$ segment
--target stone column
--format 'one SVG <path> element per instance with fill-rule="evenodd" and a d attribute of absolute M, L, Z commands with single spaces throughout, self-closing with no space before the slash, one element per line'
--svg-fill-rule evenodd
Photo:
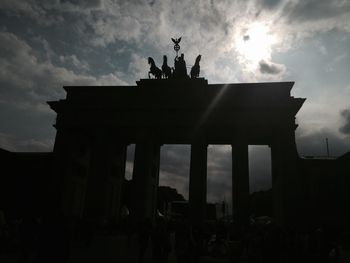
<path fill-rule="evenodd" d="M 159 179 L 160 150 L 160 144 L 153 142 L 142 142 L 136 143 L 132 184 L 132 195 L 131 214 L 134 224 L 147 218 L 153 220 L 155 216 L 157 203 L 157 194 Z"/>
<path fill-rule="evenodd" d="M 89 170 L 85 206 L 84 215 L 90 220 L 100 226 L 105 224 L 109 221 L 110 199 L 111 190 L 107 188 L 110 187 L 110 179 L 112 175 L 112 167 L 113 149 L 115 141 L 112 136 L 102 131 L 96 133 L 91 143 L 91 158 Z M 118 176 L 122 176 L 120 173 Z"/>
<path fill-rule="evenodd" d="M 89 154 L 88 147 L 85 135 L 73 130 L 65 129 L 61 128 L 57 131 L 53 156 L 53 160 L 52 175 L 50 179 L 50 184 L 49 191 L 45 199 L 49 202 L 51 206 L 60 207 L 65 216 L 69 217 L 74 216 L 81 216 L 81 209 L 82 211 L 88 164 Z"/>
<path fill-rule="evenodd" d="M 271 145 L 272 182 L 275 221 L 278 225 L 291 227 L 297 223 L 298 218 L 302 218 L 303 215 L 297 207 L 301 208 L 304 202 L 301 197 L 302 195 L 302 191 L 300 183 L 301 178 L 299 177 L 298 166 L 298 156 L 295 143 L 294 131 L 281 131 L 280 135 L 275 137 Z"/>
<path fill-rule="evenodd" d="M 65 170 L 67 159 L 66 155 L 67 151 L 67 144 L 66 146 L 67 135 L 62 128 L 56 130 L 55 144 L 53 150 L 52 170 L 50 172 L 49 186 L 48 193 L 49 197 L 48 198 L 52 200 L 52 205 L 61 207 L 62 194 L 63 188 L 63 177 L 65 173 Z"/>
<path fill-rule="evenodd" d="M 48 195 L 48 199 L 51 199 L 55 206 L 59 206 L 64 210 L 62 206 L 62 202 L 64 187 L 64 179 L 66 175 L 67 167 L 67 157 L 69 150 L 69 146 L 72 140 L 69 132 L 60 127 L 59 129 L 57 128 L 53 153 L 52 169 L 50 179 Z"/>
<path fill-rule="evenodd" d="M 233 214 L 233 218 L 234 222 L 238 224 L 238 226 L 245 226 L 249 221 L 249 212 L 250 208 L 249 197 L 249 172 L 248 149 L 248 145 L 243 143 L 236 143 L 232 145 L 232 196 Z"/>
<path fill-rule="evenodd" d="M 202 224 L 206 217 L 206 206 L 207 184 L 207 143 L 197 142 L 191 145 L 191 156 L 190 171 L 189 194 L 189 217 L 192 223 L 197 224 Z"/>
<path fill-rule="evenodd" d="M 279 226 L 283 225 L 285 220 L 284 218 L 283 195 L 283 165 L 284 161 L 283 160 L 284 156 L 282 144 L 281 142 L 275 141 L 271 146 L 271 165 L 272 181 L 273 201 L 273 205 L 274 217 L 275 221 Z"/>
<path fill-rule="evenodd" d="M 110 222 L 114 223 L 118 223 L 120 218 L 122 191 L 123 181 L 124 183 L 126 160 L 127 144 L 123 143 L 117 143 L 114 145 L 112 145 L 111 156 L 111 165 L 110 176 L 108 176 L 105 187 L 105 202 L 104 200 L 105 210 L 106 211 L 105 216 Z"/>

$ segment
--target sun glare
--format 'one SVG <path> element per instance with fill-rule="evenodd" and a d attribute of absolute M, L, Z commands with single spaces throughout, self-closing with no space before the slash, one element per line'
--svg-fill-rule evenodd
<path fill-rule="evenodd" d="M 269 28 L 267 25 L 260 23 L 254 23 L 241 33 L 236 36 L 236 48 L 240 56 L 244 59 L 246 63 L 251 64 L 251 66 L 255 66 L 262 60 L 269 60 L 271 56 L 272 46 L 276 41 L 276 37 L 269 32 Z"/>

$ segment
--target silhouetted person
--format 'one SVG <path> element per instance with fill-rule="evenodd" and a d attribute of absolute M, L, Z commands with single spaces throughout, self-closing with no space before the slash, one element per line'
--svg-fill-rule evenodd
<path fill-rule="evenodd" d="M 144 259 L 146 251 L 148 247 L 152 231 L 152 223 L 150 218 L 147 218 L 140 222 L 138 232 L 139 249 L 138 258 L 138 262 L 140 263 L 144 262 Z"/>

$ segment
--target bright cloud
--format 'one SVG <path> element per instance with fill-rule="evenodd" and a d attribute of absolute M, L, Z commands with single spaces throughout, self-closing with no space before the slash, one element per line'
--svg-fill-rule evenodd
<path fill-rule="evenodd" d="M 243 63 L 246 63 L 248 68 L 255 69 L 258 65 L 261 60 L 271 60 L 272 46 L 277 43 L 277 36 L 276 36 L 269 32 L 269 26 L 262 23 L 254 23 L 246 27 L 248 28 L 243 29 L 242 32 L 237 32 L 235 37 L 235 41 L 236 45 L 235 48 L 239 56 Z"/>

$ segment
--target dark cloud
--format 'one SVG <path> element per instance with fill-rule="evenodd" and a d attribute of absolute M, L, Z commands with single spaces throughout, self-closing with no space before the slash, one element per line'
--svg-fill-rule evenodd
<path fill-rule="evenodd" d="M 189 177 L 190 156 L 191 152 L 190 151 L 190 145 L 164 145 L 161 149 L 161 164 L 160 169 L 164 172 L 172 175 L 178 177 Z"/>
<path fill-rule="evenodd" d="M 61 86 L 66 85 L 78 85 L 79 82 L 84 85 L 102 84 L 113 84 L 124 83 L 113 74 L 108 74 L 97 77 L 85 74 L 79 74 L 64 67 L 57 66 L 52 63 L 51 57 L 56 55 L 54 53 L 47 58 L 43 59 L 39 59 L 37 54 L 44 52 L 43 50 L 35 50 L 24 40 L 12 33 L 4 31 L 0 31 L 0 53 L 1 57 L 0 62 L 0 116 L 1 120 L 7 120 L 0 122 L 0 132 L 4 134 L 10 134 L 15 136 L 19 140 L 24 142 L 20 144 L 15 144 L 12 148 L 19 150 L 26 148 L 35 151 L 41 148 L 34 142 L 41 139 L 43 141 L 53 139 L 54 134 L 52 128 L 54 117 L 54 112 L 49 109 L 45 101 L 61 99 L 65 97 L 65 93 Z M 71 60 L 77 67 L 88 66 L 79 60 L 77 56 L 73 55 Z M 50 149 L 47 147 L 42 147 L 42 149 Z M 9 143 L 15 141 L 10 139 Z"/>
<path fill-rule="evenodd" d="M 149 3 L 150 6 L 153 6 L 154 5 L 156 1 L 154 0 L 150 0 Z"/>
<path fill-rule="evenodd" d="M 73 71 L 66 68 L 54 65 L 51 60 L 40 61 L 37 57 L 36 52 L 44 52 L 41 50 L 34 50 L 28 45 L 26 41 L 11 33 L 7 32 L 0 32 L 0 48 L 1 52 L 0 69 L 2 73 L 0 76 L 0 83 L 4 86 L 13 87 L 0 90 L 1 98 L 7 102 L 24 98 L 29 104 L 34 102 L 39 103 L 46 104 L 46 100 L 58 99 L 66 96 L 61 86 L 72 84 L 78 84 L 79 82 L 83 85 L 89 85 L 96 84 L 101 80 L 112 83 L 114 82 L 111 78 L 116 77 L 115 81 L 118 82 L 117 77 L 110 75 L 101 76 L 101 79 L 89 75 L 81 74 L 77 74 Z M 76 56 L 73 56 L 75 64 L 81 67 L 84 63 L 80 61 Z M 119 80 L 120 84 L 124 81 Z M 18 96 L 15 95 L 17 91 Z"/>
<path fill-rule="evenodd" d="M 281 73 L 284 69 L 282 65 L 277 64 L 270 62 L 266 62 L 265 60 L 261 60 L 259 63 L 259 69 L 261 73 L 266 74 L 276 75 Z"/>
<path fill-rule="evenodd" d="M 161 150 L 160 169 L 159 184 L 162 185 L 170 186 L 177 189 L 185 198 L 188 198 L 189 179 L 190 161 L 190 145 L 162 145 Z"/>
<path fill-rule="evenodd" d="M 250 38 L 250 36 L 248 35 L 244 35 L 243 38 L 244 41 L 248 41 Z"/>
<path fill-rule="evenodd" d="M 231 200 L 232 190 L 232 163 L 231 146 L 227 145 L 210 145 L 208 148 L 207 173 L 207 199 L 211 202 L 220 202 L 225 195 L 226 200 Z M 173 187 L 177 187 L 184 196 L 188 196 L 189 171 L 190 167 L 190 145 L 163 145 L 161 153 L 161 159 L 160 184 L 165 185 L 169 185 Z M 250 191 L 252 192 L 264 189 L 269 189 L 271 186 L 271 166 L 270 151 L 268 147 L 264 146 L 251 146 L 249 152 L 250 180 Z"/>
<path fill-rule="evenodd" d="M 0 132 L 0 148 L 11 151 L 20 152 L 48 152 L 52 151 L 53 145 L 53 140 L 51 139 L 45 139 L 41 137 L 37 139 L 21 139 L 21 138 L 14 135 L 14 133 L 10 134 L 5 134 Z"/>
<path fill-rule="evenodd" d="M 177 178 L 180 177 L 189 177 L 190 155 L 190 145 L 163 145 L 161 148 L 161 152 L 160 167 L 161 173 L 167 174 Z M 135 144 L 133 144 L 128 146 L 127 156 L 127 160 L 133 164 L 135 152 Z"/>
<path fill-rule="evenodd" d="M 135 161 L 134 160 L 135 150 L 135 144 L 132 144 L 128 146 L 127 149 L 127 160 L 131 162 Z"/>
<path fill-rule="evenodd" d="M 232 189 L 232 157 L 231 146 L 216 146 L 210 146 L 208 150 L 207 183 L 207 196 L 209 201 L 214 202 L 222 201 L 224 197 L 231 203 Z M 267 146 L 249 146 L 249 170 L 250 192 L 254 192 L 271 188 L 272 184 L 271 179 L 271 157 L 270 148 Z"/>
<path fill-rule="evenodd" d="M 262 2 L 262 6 L 265 8 L 274 8 L 282 1 L 280 0 L 263 0 Z"/>
<path fill-rule="evenodd" d="M 231 203 L 232 195 L 232 189 L 231 185 L 232 181 L 230 176 L 227 180 L 213 181 L 208 181 L 207 192 L 207 201 L 210 202 L 220 202 L 224 200 L 224 199 L 230 203 Z"/>
<path fill-rule="evenodd" d="M 64 20 L 62 16 L 54 12 L 52 12 L 55 7 L 59 5 L 59 1 L 54 0 L 52 1 L 20 1 L 2 0 L 0 3 L 0 10 L 10 17 L 14 16 L 23 19 L 29 18 L 29 20 L 34 21 L 42 26 L 49 26 L 61 24 Z"/>
<path fill-rule="evenodd" d="M 342 111 L 341 112 L 341 116 L 345 119 L 345 123 L 340 127 L 339 131 L 343 133 L 344 134 L 350 135 L 350 109 L 346 109 Z"/>
<path fill-rule="evenodd" d="M 306 1 L 300 0 L 298 1 L 289 1 L 284 8 L 284 12 L 288 17 L 291 22 L 305 21 L 310 20 L 319 20 L 337 17 L 348 14 L 350 11 L 350 2 L 341 0 L 331 0 L 333 1 L 325 0 L 310 0 Z"/>
<path fill-rule="evenodd" d="M 101 5 L 101 0 L 61 0 L 61 3 L 68 3 L 76 5 L 82 7 L 100 7 Z"/>
<path fill-rule="evenodd" d="M 328 138 L 328 142 L 329 146 L 330 156 L 334 156 L 336 157 L 342 155 L 350 150 L 350 142 L 338 137 L 334 132 L 328 129 L 323 129 L 318 131 L 314 131 L 311 133 L 302 134 L 304 131 L 297 129 L 296 139 L 298 151 L 300 156 L 327 156 L 326 138 Z"/>
<path fill-rule="evenodd" d="M 211 145 L 208 147 L 207 166 L 207 200 L 210 202 L 221 202 L 225 198 L 230 201 L 232 193 L 232 165 L 231 146 L 227 145 Z"/>
<path fill-rule="evenodd" d="M 269 147 L 265 145 L 255 146 L 253 145 L 249 147 L 249 163 L 250 185 L 250 192 L 255 192 L 257 191 L 270 189 L 272 187 L 271 170 L 271 151 Z"/>

